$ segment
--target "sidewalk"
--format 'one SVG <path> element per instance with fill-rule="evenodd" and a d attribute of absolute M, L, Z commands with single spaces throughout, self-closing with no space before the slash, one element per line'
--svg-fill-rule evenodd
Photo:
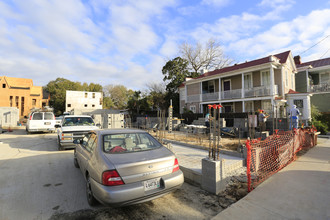
<path fill-rule="evenodd" d="M 226 209 L 212 219 L 242 219 L 247 220 L 251 219 L 255 220 L 274 219 L 330 219 L 330 139 L 319 138 L 317 146 L 309 150 L 306 154 L 301 156 L 294 162 L 290 164 L 282 170 L 261 184 L 244 198 Z"/>

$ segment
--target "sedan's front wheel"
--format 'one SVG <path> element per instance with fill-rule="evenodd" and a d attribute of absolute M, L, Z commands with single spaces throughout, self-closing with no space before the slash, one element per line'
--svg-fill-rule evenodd
<path fill-rule="evenodd" d="M 87 175 L 86 188 L 86 193 L 88 204 L 91 206 L 95 206 L 97 203 L 97 201 L 93 195 L 92 188 L 91 189 L 91 184 L 89 175 Z"/>

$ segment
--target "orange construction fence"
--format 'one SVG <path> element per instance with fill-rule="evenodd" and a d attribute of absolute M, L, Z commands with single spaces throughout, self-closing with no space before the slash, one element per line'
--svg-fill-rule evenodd
<path fill-rule="evenodd" d="M 247 169 L 248 187 L 248 191 L 252 190 L 259 184 L 264 181 L 269 177 L 283 168 L 296 159 L 296 154 L 302 149 L 307 149 L 313 147 L 317 144 L 317 137 L 315 128 L 302 128 L 298 129 L 294 129 L 293 131 L 277 131 L 272 135 L 268 137 L 264 140 L 256 139 L 246 141 L 247 153 Z"/>

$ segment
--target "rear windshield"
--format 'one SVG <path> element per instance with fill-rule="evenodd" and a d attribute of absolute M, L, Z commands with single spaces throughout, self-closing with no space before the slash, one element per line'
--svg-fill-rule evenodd
<path fill-rule="evenodd" d="M 67 117 L 64 119 L 63 126 L 93 126 L 95 125 L 92 119 L 93 118 L 87 117 Z"/>
<path fill-rule="evenodd" d="M 43 113 L 34 113 L 32 119 L 33 120 L 43 120 Z"/>
<path fill-rule="evenodd" d="M 53 120 L 54 118 L 54 117 L 53 113 L 46 112 L 44 116 L 44 119 L 47 120 Z"/>
<path fill-rule="evenodd" d="M 114 134 L 104 135 L 103 137 L 103 141 L 104 151 L 107 153 L 113 154 L 118 153 L 123 153 L 136 152 L 150 150 L 158 148 L 162 146 L 159 142 L 150 135 L 147 133 L 130 133 L 128 134 Z"/>

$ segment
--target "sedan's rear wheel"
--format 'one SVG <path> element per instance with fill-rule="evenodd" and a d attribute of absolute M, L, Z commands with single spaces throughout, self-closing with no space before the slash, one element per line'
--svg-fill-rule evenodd
<path fill-rule="evenodd" d="M 89 175 L 87 175 L 86 188 L 86 193 L 88 204 L 91 206 L 95 206 L 97 203 L 97 201 L 93 195 L 92 188 L 91 189 L 91 184 Z"/>

